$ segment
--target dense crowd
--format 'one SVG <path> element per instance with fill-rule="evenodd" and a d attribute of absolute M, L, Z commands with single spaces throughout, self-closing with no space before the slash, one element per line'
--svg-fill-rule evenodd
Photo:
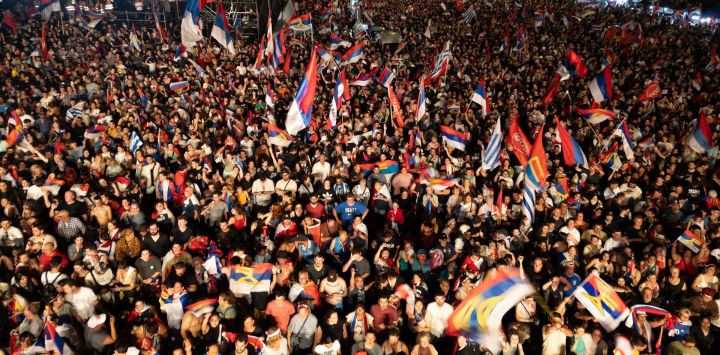
<path fill-rule="evenodd" d="M 289 65 L 274 73 L 265 65 L 255 68 L 260 39 L 234 37 L 235 57 L 209 37 L 175 61 L 180 22 L 166 25 L 167 39 L 152 24 L 130 26 L 108 15 L 92 30 L 75 15 L 54 16 L 46 23 L 17 7 L 12 10 L 19 29 L 0 28 L 0 112 L 5 118 L 0 153 L 0 292 L 3 300 L 0 342 L 6 353 L 38 353 L 49 321 L 65 344 L 59 352 L 81 354 L 451 354 L 612 354 L 617 333 L 628 338 L 637 353 L 712 354 L 720 350 L 720 320 L 717 267 L 720 256 L 720 167 L 716 167 L 719 101 L 715 28 L 637 8 L 606 7 L 587 15 L 585 4 L 561 1 L 452 2 L 426 1 L 369 1 L 354 8 L 345 3 L 299 1 L 296 14 L 313 14 L 314 33 L 287 37 Z M 350 98 L 339 111 L 337 127 L 326 126 L 338 66 L 325 60 L 321 65 L 311 124 L 286 147 L 269 144 L 268 123 L 282 127 L 314 45 L 329 49 L 331 33 L 351 42 L 365 40 L 363 59 L 344 68 L 350 81 L 376 68 L 391 68 L 405 126 L 392 117 L 386 88 L 378 83 L 349 87 Z M 486 339 L 448 334 L 448 318 L 477 285 L 510 268 L 518 268 L 537 290 L 504 316 L 501 336 Z M 483 170 L 480 161 L 498 119 L 505 133 L 514 119 L 532 142 L 540 133 L 550 173 L 545 187 L 537 194 L 532 223 L 522 211 L 524 168 L 510 144 L 502 143 L 500 168 Z M 670 312 L 666 316 L 637 312 L 636 327 L 623 325 L 608 333 L 572 294 L 591 272 L 606 281 L 627 305 L 650 305 Z M 570 47 L 589 67 L 589 78 L 563 81 L 559 94 L 547 104 L 542 102 L 555 72 Z M 429 75 L 445 45 L 453 55 L 447 74 L 426 86 L 427 113 L 416 122 L 418 86 Z M 251 266 L 271 265 L 272 279 L 266 291 L 243 293 L 235 275 Z M 598 106 L 585 85 L 608 62 L 612 63 L 613 96 Z M 555 118 L 574 136 L 590 163 L 566 166 Z M 700 155 L 686 144 L 701 114 L 708 116 L 715 146 Z M 619 117 L 591 126 L 575 110 L 599 107 L 615 112 Z M 440 125 L 462 132 L 469 138 L 463 151 L 449 146 L 440 136 Z M 614 130 L 624 120 L 630 129 L 635 159 L 628 158 Z M 380 45 L 372 26 L 398 31 L 403 44 Z M 489 114 L 469 99 L 481 78 L 488 94 Z M 675 240 L 686 230 L 702 239 L 698 253 Z M 660 83 L 662 97 L 647 101 L 637 99 L 650 82 Z M 388 174 L 369 163 L 397 161 L 399 171 Z M 210 313 L 184 307 L 216 298 Z M 631 21 L 643 29 L 628 37 L 618 29 Z M 370 26 L 365 34 L 352 30 L 358 18 Z M 171 91 L 168 84 L 188 80 L 189 88 Z M 129 41 L 131 30 L 138 34 L 140 51 Z M 267 87 L 276 99 L 272 108 L 265 101 Z M 477 16 L 466 21 L 463 14 L 473 5 Z M 414 296 L 398 293 L 406 283 Z M 19 142 L 13 123 L 23 128 Z"/>

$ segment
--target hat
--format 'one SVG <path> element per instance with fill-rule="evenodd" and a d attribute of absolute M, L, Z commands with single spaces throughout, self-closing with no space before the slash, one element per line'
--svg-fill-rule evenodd
<path fill-rule="evenodd" d="M 470 230 L 470 226 L 464 224 L 459 227 L 459 231 L 464 234 L 465 233 L 466 233 Z"/>
<path fill-rule="evenodd" d="M 714 297 L 715 295 L 715 290 L 711 288 L 705 288 L 702 290 L 702 294 L 703 296 L 707 296 Z"/>
<path fill-rule="evenodd" d="M 99 315 L 95 315 L 90 318 L 87 323 L 89 328 L 94 328 L 99 326 L 100 325 L 105 323 L 106 319 L 106 315 L 105 314 L 101 314 Z"/>
<path fill-rule="evenodd" d="M 417 253 L 419 255 L 427 255 L 427 251 L 424 249 L 419 249 Z"/>
<path fill-rule="evenodd" d="M 708 193 L 708 197 L 713 198 L 717 198 L 717 192 L 714 190 L 710 190 Z"/>

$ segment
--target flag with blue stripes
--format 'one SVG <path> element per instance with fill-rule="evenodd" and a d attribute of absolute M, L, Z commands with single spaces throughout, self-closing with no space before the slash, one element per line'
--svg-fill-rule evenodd
<path fill-rule="evenodd" d="M 130 149 L 133 154 L 143 145 L 143 142 L 135 131 L 134 130 L 131 134 L 130 145 Z"/>
<path fill-rule="evenodd" d="M 463 17 L 465 22 L 469 25 L 476 17 L 476 13 L 473 7 L 471 7 L 463 13 Z"/>
<path fill-rule="evenodd" d="M 492 171 L 500 165 L 500 153 L 502 140 L 503 136 L 502 136 L 500 119 L 498 119 L 495 126 L 493 133 L 489 142 L 484 152 L 482 160 L 482 168 L 487 171 Z"/>
<path fill-rule="evenodd" d="M 523 195 L 522 203 L 523 213 L 527 219 L 524 224 L 530 224 L 534 223 L 535 206 L 536 192 L 540 190 L 544 185 L 546 180 L 549 175 L 543 143 L 543 134 L 544 124 L 540 129 L 532 149 L 531 155 L 525 168 Z"/>

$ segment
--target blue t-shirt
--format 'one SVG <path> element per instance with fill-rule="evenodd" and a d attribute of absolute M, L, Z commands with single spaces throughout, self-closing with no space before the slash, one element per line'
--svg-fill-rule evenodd
<path fill-rule="evenodd" d="M 351 207 L 347 202 L 343 202 L 336 206 L 335 209 L 344 224 L 351 223 L 355 216 L 361 216 L 365 213 L 367 209 L 362 203 L 355 201 Z"/>

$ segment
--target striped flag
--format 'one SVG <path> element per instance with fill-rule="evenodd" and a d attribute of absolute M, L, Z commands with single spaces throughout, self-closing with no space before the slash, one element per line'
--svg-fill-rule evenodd
<path fill-rule="evenodd" d="M 306 68 L 305 75 L 301 81 L 294 99 L 287 114 L 285 126 L 290 135 L 294 135 L 309 126 L 312 115 L 314 101 L 316 95 L 317 73 L 318 69 L 317 50 L 313 49 L 310 60 Z"/>
<path fill-rule="evenodd" d="M 593 98 L 595 102 L 600 103 L 606 100 L 612 99 L 613 95 L 612 70 L 612 65 L 609 65 L 602 69 L 598 76 L 589 83 L 588 86 L 591 92 Z"/>
<path fill-rule="evenodd" d="M 267 106 L 271 108 L 274 108 L 275 105 L 274 104 L 275 101 L 274 96 L 272 93 L 270 82 L 268 82 L 267 85 L 266 90 L 265 101 Z"/>
<path fill-rule="evenodd" d="M 570 166 L 577 165 L 581 165 L 587 169 L 588 165 L 587 159 L 579 144 L 569 133 L 564 127 L 556 115 L 557 132 L 560 138 L 564 160 L 566 165 Z"/>
<path fill-rule="evenodd" d="M 584 109 L 576 108 L 577 112 L 589 123 L 592 124 L 598 124 L 603 122 L 609 119 L 613 119 L 617 117 L 616 114 L 611 111 L 603 109 Z"/>
<path fill-rule="evenodd" d="M 697 236 L 691 230 L 686 230 L 678 237 L 677 241 L 695 253 L 698 253 L 704 242 L 701 236 Z"/>
<path fill-rule="evenodd" d="M 331 107 L 329 113 L 328 128 L 331 129 L 337 125 L 337 121 L 338 113 L 342 106 L 343 100 L 347 100 L 350 98 L 349 93 L 345 71 L 343 68 L 338 75 L 336 80 L 335 89 L 333 95 L 333 99 L 331 103 Z"/>
<path fill-rule="evenodd" d="M 67 121 L 71 121 L 76 117 L 77 117 L 81 116 L 84 109 L 85 102 L 84 101 L 80 101 L 66 111 L 66 119 Z"/>
<path fill-rule="evenodd" d="M 374 69 L 367 73 L 359 76 L 354 81 L 350 82 L 351 87 L 352 86 L 359 86 L 363 87 L 366 86 L 372 82 L 375 76 L 375 75 L 379 69 L 379 67 L 375 67 Z"/>
<path fill-rule="evenodd" d="M 522 205 L 523 209 L 523 214 L 527 217 L 526 224 L 530 224 L 534 223 L 536 192 L 542 189 L 549 175 L 543 143 L 543 134 L 544 124 L 540 129 L 532 149 L 529 161 L 525 170 Z"/>
<path fill-rule="evenodd" d="M 268 143 L 272 145 L 276 145 L 284 147 L 288 147 L 292 142 L 292 137 L 285 131 L 273 124 L 268 124 L 268 130 L 269 136 Z"/>
<path fill-rule="evenodd" d="M 462 14 L 465 22 L 466 23 L 469 25 L 476 17 L 476 13 L 473 7 L 472 6 Z"/>
<path fill-rule="evenodd" d="M 482 107 L 483 116 L 490 113 L 490 109 L 488 104 L 487 93 L 485 85 L 485 80 L 481 79 L 478 84 L 471 98 L 471 101 L 476 103 Z"/>
<path fill-rule="evenodd" d="M 169 84 L 169 89 L 172 90 L 180 90 L 188 88 L 190 85 L 188 81 L 181 81 L 179 82 L 174 82 Z"/>
<path fill-rule="evenodd" d="M 493 133 L 490 139 L 490 141 L 485 149 L 482 159 L 482 168 L 487 171 L 491 171 L 500 166 L 500 155 L 502 139 L 501 124 L 500 119 L 498 119 L 495 126 Z"/>
<path fill-rule="evenodd" d="M 634 146 L 632 142 L 631 134 L 627 125 L 626 121 L 623 121 L 617 128 L 612 135 L 621 137 L 622 142 L 623 146 L 623 150 L 628 160 L 634 160 L 634 154 L 633 152 Z"/>
<path fill-rule="evenodd" d="M 389 87 L 395 78 L 395 76 L 393 72 L 389 68 L 385 67 L 379 75 L 379 80 L 381 85 L 385 87 Z"/>
<path fill-rule="evenodd" d="M 465 134 L 447 126 L 441 125 L 440 128 L 440 132 L 442 139 L 448 146 L 464 151 L 467 143 L 468 138 Z"/>
<path fill-rule="evenodd" d="M 133 131 L 131 134 L 130 145 L 130 149 L 133 154 L 144 144 L 138 135 L 137 132 Z"/>

